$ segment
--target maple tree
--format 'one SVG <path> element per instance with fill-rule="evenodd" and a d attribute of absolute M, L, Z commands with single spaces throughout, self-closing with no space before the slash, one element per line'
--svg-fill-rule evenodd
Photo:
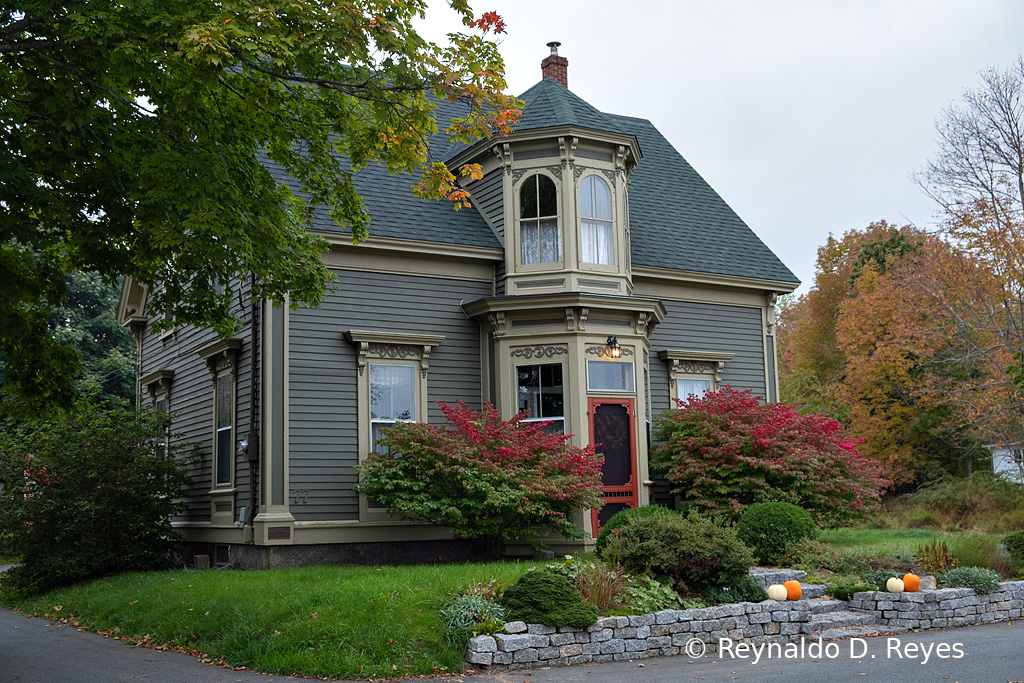
<path fill-rule="evenodd" d="M 939 379 L 951 377 L 942 355 L 944 315 L 935 311 L 927 293 L 919 286 L 919 279 L 936 271 L 938 263 L 955 257 L 947 242 L 909 226 L 897 227 L 881 220 L 862 230 L 848 232 L 840 239 L 831 238 L 819 253 L 819 268 L 813 289 L 784 309 L 780 326 L 780 387 L 783 398 L 800 404 L 802 412 L 821 410 L 839 419 L 851 436 L 861 440 L 860 453 L 885 465 L 886 476 L 897 485 L 916 484 L 941 469 L 958 472 L 965 463 L 969 469 L 978 445 L 962 412 L 957 411 L 949 393 L 941 388 Z M 827 352 L 829 366 L 817 361 Z"/>
<path fill-rule="evenodd" d="M 468 32 L 449 34 L 445 45 L 425 41 L 413 24 L 426 13 L 427 0 L 270 0 L 258 3 L 193 0 L 68 1 L 22 0 L 0 11 L 0 215 L 5 230 L 0 246 L 0 354 L 7 362 L 3 380 L 9 391 L 33 399 L 28 408 L 35 413 L 71 400 L 76 353 L 55 341 L 46 326 L 49 311 L 66 299 L 65 275 L 75 270 L 98 272 L 110 283 L 125 275 L 148 286 L 150 317 L 158 322 L 166 311 L 179 324 L 196 324 L 229 336 L 240 324 L 230 313 L 231 287 L 219 287 L 237 274 L 256 275 L 251 296 L 315 307 L 331 281 L 321 256 L 328 243 L 304 229 L 316 207 L 322 207 L 358 241 L 367 235 L 369 218 L 351 178 L 365 166 L 378 163 L 394 173 L 419 173 L 416 194 L 465 204 L 468 197 L 456 184 L 456 171 L 430 157 L 427 141 L 442 126 L 448 139 L 465 143 L 508 131 L 517 118 L 519 102 L 505 94 L 504 65 L 490 34 L 504 32 L 504 22 L 493 11 L 476 18 L 466 0 L 449 0 Z M 278 184 L 262 163 L 271 158 L 299 182 L 301 194 Z M 447 107 L 444 122 L 438 122 L 438 103 Z"/>
<path fill-rule="evenodd" d="M 699 398 L 692 396 L 675 411 L 667 411 L 656 418 L 656 439 L 665 442 L 652 450 L 652 461 L 673 485 L 674 492 L 690 500 L 699 511 L 736 517 L 751 503 L 774 501 L 793 503 L 807 510 L 819 524 L 832 525 L 861 519 L 877 508 L 881 494 L 888 482 L 881 476 L 881 465 L 859 455 L 856 441 L 844 435 L 840 423 L 823 415 L 801 414 L 783 403 L 763 403 L 749 390 L 739 392 L 728 386 Z"/>
<path fill-rule="evenodd" d="M 460 402 L 456 407 L 440 403 L 446 422 L 441 426 L 401 422 L 384 430 L 380 444 L 389 452 L 370 454 L 357 468 L 361 477 L 356 489 L 386 506 L 392 514 L 449 528 L 455 536 L 477 540 L 485 550 L 495 554 L 507 541 L 534 541 L 538 533 L 548 528 L 568 538 L 580 538 L 582 534 L 573 517 L 586 508 L 600 508 L 602 455 L 595 454 L 593 446 L 582 448 L 567 446 L 568 435 L 546 432 L 544 422 L 524 422 L 525 411 L 505 421 L 495 408 L 487 403 L 479 413 Z"/>

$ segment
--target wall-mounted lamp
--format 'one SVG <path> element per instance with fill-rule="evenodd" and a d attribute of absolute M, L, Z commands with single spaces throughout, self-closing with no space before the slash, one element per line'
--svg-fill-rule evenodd
<path fill-rule="evenodd" d="M 607 344 L 609 348 L 609 354 L 611 358 L 619 358 L 621 355 L 621 347 L 617 340 L 616 335 L 612 335 L 607 338 Z"/>

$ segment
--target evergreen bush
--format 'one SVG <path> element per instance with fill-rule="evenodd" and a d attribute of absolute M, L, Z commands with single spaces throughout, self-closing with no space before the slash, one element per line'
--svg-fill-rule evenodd
<path fill-rule="evenodd" d="M 811 540 L 816 536 L 817 529 L 809 513 L 798 506 L 783 502 L 762 502 L 748 506 L 741 515 L 736 527 L 738 538 L 753 550 L 757 561 L 761 563 L 774 565 L 781 561 L 791 546 L 802 541 Z"/>
<path fill-rule="evenodd" d="M 628 520 L 634 517 L 643 517 L 667 514 L 679 514 L 661 505 L 650 505 L 636 508 L 626 508 L 618 512 L 602 525 L 595 543 L 595 552 L 601 557 L 609 536 L 615 529 L 620 528 Z"/>
<path fill-rule="evenodd" d="M 716 521 L 692 513 L 687 516 L 676 514 L 636 515 L 627 519 L 615 534 L 609 536 L 605 554 L 618 560 L 631 572 L 646 572 L 670 577 L 677 587 L 686 586 L 702 591 L 706 588 L 731 586 L 747 575 L 753 563 L 753 557 L 750 551 L 737 537 L 734 529 L 726 525 L 722 520 Z"/>
<path fill-rule="evenodd" d="M 533 570 L 523 575 L 518 581 L 507 589 L 501 599 L 501 603 L 508 611 L 507 619 L 558 627 L 565 626 L 585 628 L 595 622 L 599 616 L 596 607 L 583 601 L 580 592 L 570 578 L 561 574 L 544 570 L 539 571 Z"/>
<path fill-rule="evenodd" d="M 941 579 L 942 586 L 947 588 L 962 587 L 971 588 L 980 593 L 986 593 L 994 591 L 999 587 L 1001 578 L 997 572 L 986 568 L 978 567 L 957 567 L 946 572 Z"/>

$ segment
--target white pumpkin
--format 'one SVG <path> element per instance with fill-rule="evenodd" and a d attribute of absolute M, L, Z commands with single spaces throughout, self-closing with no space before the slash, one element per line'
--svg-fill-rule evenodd
<path fill-rule="evenodd" d="M 767 592 L 769 599 L 780 601 L 787 601 L 787 590 L 783 585 L 775 584 L 768 587 Z"/>
<path fill-rule="evenodd" d="M 904 580 L 894 577 L 887 580 L 886 587 L 888 592 L 895 593 L 900 593 L 904 592 L 905 587 Z"/>

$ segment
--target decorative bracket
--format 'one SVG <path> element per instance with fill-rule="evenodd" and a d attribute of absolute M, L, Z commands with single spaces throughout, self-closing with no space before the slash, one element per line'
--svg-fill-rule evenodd
<path fill-rule="evenodd" d="M 196 353 L 205 361 L 214 381 L 219 373 L 224 370 L 230 370 L 233 374 L 237 374 L 237 361 L 242 342 L 239 338 L 217 341 L 200 349 Z"/>
<path fill-rule="evenodd" d="M 490 323 L 492 334 L 496 337 L 501 337 L 506 335 L 508 330 L 508 320 L 506 314 L 503 312 L 493 312 L 488 314 L 488 319 Z"/>
<path fill-rule="evenodd" d="M 357 366 L 360 377 L 364 374 L 368 358 L 391 359 L 403 359 L 414 358 L 420 361 L 422 379 L 427 377 L 431 348 L 441 344 L 445 337 L 438 335 L 426 335 L 358 330 L 350 330 L 344 333 L 345 339 L 357 345 Z"/>
<path fill-rule="evenodd" d="M 765 291 L 766 305 L 766 318 L 767 334 L 772 336 L 777 320 L 775 305 L 778 299 L 777 293 L 773 291 Z"/>
<path fill-rule="evenodd" d="M 506 175 L 511 175 L 511 169 L 512 157 L 509 143 L 504 143 L 500 145 L 495 145 L 492 150 L 499 160 L 499 166 L 503 168 Z"/>
<path fill-rule="evenodd" d="M 662 350 L 657 353 L 661 359 L 670 361 L 671 367 L 670 374 L 674 378 L 677 373 L 690 374 L 713 374 L 716 386 L 720 383 L 725 363 L 734 357 L 735 353 L 723 353 L 683 350 Z"/>
<path fill-rule="evenodd" d="M 139 378 L 139 383 L 147 389 L 154 404 L 158 396 L 162 395 L 169 398 L 171 384 L 174 376 L 174 370 L 168 369 L 160 369 L 149 373 Z"/>

